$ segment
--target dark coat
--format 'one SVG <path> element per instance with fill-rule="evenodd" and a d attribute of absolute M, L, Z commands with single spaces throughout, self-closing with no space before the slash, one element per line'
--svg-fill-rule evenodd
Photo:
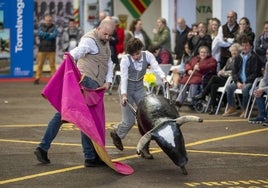
<path fill-rule="evenodd" d="M 249 58 L 247 59 L 246 70 L 245 68 L 246 79 L 246 83 L 253 83 L 255 79 L 255 78 L 260 77 L 262 76 L 262 72 L 261 69 L 263 66 L 263 64 L 259 58 L 256 54 L 256 53 L 252 51 Z M 236 57 L 235 60 L 232 72 L 232 77 L 235 83 L 240 82 L 242 82 L 240 76 L 242 69 L 243 58 L 240 55 Z"/>
<path fill-rule="evenodd" d="M 174 51 L 177 57 L 177 59 L 181 59 L 183 55 L 184 47 L 184 46 L 188 40 L 187 36 L 190 30 L 191 30 L 187 25 L 185 29 L 180 35 L 179 31 L 176 31 L 175 38 L 175 47 Z"/>

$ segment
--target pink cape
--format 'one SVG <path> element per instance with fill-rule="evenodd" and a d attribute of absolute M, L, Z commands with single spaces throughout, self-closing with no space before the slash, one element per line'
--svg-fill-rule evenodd
<path fill-rule="evenodd" d="M 98 90 L 94 90 L 84 89 L 84 96 L 81 91 L 81 87 L 79 84 L 80 78 L 81 80 L 81 75 L 79 71 L 72 60 L 68 53 L 67 55 L 69 57 L 64 60 L 56 72 L 42 91 L 42 95 L 46 98 L 57 111 L 61 113 L 62 119 L 63 120 L 70 122 L 74 124 L 92 140 L 94 147 L 101 159 L 110 167 L 119 173 L 126 175 L 131 175 L 134 171 L 131 167 L 125 164 L 117 162 L 112 162 L 106 150 L 105 145 L 105 116 L 103 100 L 104 96 L 104 89 Z"/>

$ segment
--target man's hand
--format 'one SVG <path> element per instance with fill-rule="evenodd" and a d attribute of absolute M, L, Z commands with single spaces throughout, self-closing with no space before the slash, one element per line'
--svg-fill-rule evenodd
<path fill-rule="evenodd" d="M 107 82 L 101 87 L 104 87 L 107 91 L 110 87 L 111 83 Z"/>
<path fill-rule="evenodd" d="M 238 89 L 242 89 L 244 85 L 245 84 L 240 83 L 242 82 L 237 82 L 237 87 Z"/>

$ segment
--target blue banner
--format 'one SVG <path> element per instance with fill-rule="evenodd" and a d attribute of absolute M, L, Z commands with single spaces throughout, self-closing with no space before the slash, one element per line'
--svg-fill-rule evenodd
<path fill-rule="evenodd" d="M 34 19 L 34 0 L 0 0 L 0 78 L 17 77 L 33 77 L 33 53 L 34 35 L 33 31 Z"/>

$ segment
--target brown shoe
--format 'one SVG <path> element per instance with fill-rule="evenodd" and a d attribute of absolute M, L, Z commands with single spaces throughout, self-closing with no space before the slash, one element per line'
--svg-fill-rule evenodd
<path fill-rule="evenodd" d="M 240 113 L 240 118 L 245 118 L 245 117 L 246 113 L 245 115 L 246 111 L 247 110 L 243 110 L 241 114 Z"/>
<path fill-rule="evenodd" d="M 236 108 L 231 106 L 229 107 L 228 107 L 227 111 L 222 115 L 226 117 L 227 116 L 229 116 L 236 115 L 237 113 Z"/>

